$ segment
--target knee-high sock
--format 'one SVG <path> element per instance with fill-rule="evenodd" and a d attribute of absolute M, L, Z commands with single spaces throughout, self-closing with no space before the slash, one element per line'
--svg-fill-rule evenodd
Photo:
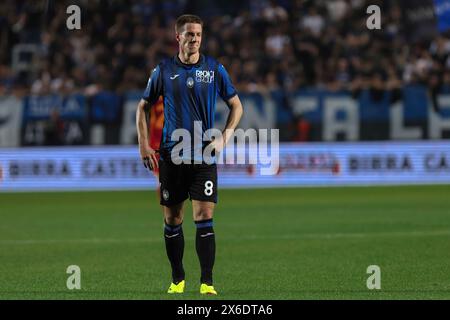
<path fill-rule="evenodd" d="M 197 221 L 195 222 L 197 230 L 196 233 L 196 250 L 199 258 L 201 269 L 201 283 L 205 283 L 209 285 L 213 284 L 212 274 L 215 258 L 215 236 L 213 228 L 213 222 L 211 218 L 207 220 Z"/>
<path fill-rule="evenodd" d="M 178 283 L 185 278 L 185 274 L 182 261 L 183 257 L 184 249 L 184 237 L 182 228 L 182 224 L 177 225 L 173 226 L 166 223 L 164 229 L 164 234 L 166 250 L 171 266 L 172 270 L 172 277 L 174 283 Z"/>

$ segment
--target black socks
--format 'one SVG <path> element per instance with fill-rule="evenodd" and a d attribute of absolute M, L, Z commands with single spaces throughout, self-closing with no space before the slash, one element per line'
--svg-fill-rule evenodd
<path fill-rule="evenodd" d="M 184 249 L 184 237 L 182 228 L 182 224 L 177 225 L 173 226 L 165 223 L 164 231 L 164 235 L 167 255 L 171 264 L 172 269 L 172 273 L 173 283 L 177 284 L 181 281 L 185 279 L 185 274 L 182 261 L 183 257 Z"/>
<path fill-rule="evenodd" d="M 196 250 L 199 258 L 201 269 L 201 283 L 204 283 L 208 285 L 212 285 L 213 281 L 212 276 L 212 272 L 215 259 L 215 236 L 213 228 L 213 222 L 212 218 L 207 220 L 197 221 L 195 222 L 197 230 L 196 233 Z"/>
<path fill-rule="evenodd" d="M 196 221 L 196 249 L 201 268 L 201 282 L 209 285 L 213 284 L 212 274 L 215 258 L 215 236 L 213 228 L 213 219 L 207 219 L 209 220 Z M 165 223 L 164 231 L 164 235 L 167 255 L 169 259 L 172 269 L 172 273 L 173 283 L 177 284 L 181 281 L 185 279 L 185 273 L 182 262 L 184 251 L 184 237 L 182 228 L 182 224 L 172 226 Z"/>

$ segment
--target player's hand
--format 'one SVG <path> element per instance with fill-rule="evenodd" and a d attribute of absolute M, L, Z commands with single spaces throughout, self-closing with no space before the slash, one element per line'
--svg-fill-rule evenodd
<path fill-rule="evenodd" d="M 139 151 L 140 151 L 140 155 L 143 162 L 145 168 L 149 169 L 151 171 L 158 167 L 158 161 L 156 157 L 156 151 L 150 147 L 148 146 L 140 146 Z"/>
<path fill-rule="evenodd" d="M 214 139 L 210 144 L 213 148 L 214 149 L 216 154 L 221 152 L 223 150 L 225 143 L 224 145 L 224 141 L 223 137 L 218 137 Z"/>

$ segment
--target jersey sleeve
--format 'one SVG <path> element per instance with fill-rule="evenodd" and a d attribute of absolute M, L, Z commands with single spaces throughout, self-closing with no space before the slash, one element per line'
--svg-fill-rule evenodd
<path fill-rule="evenodd" d="M 228 101 L 231 98 L 237 94 L 236 90 L 233 85 L 228 73 L 227 72 L 225 68 L 222 64 L 219 64 L 218 69 L 218 92 L 221 97 L 224 101 Z"/>
<path fill-rule="evenodd" d="M 161 71 L 160 66 L 158 66 L 154 69 L 153 69 L 152 73 L 148 81 L 147 86 L 142 97 L 142 99 L 146 100 L 151 105 L 153 105 L 158 99 L 161 94 L 162 96 L 162 82 Z"/>

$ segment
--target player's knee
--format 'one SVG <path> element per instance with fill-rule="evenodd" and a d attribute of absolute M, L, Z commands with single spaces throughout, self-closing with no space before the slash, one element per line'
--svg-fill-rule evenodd
<path fill-rule="evenodd" d="M 166 216 L 165 218 L 165 222 L 170 225 L 178 225 L 182 223 L 183 219 L 182 220 L 181 216 Z"/>
<path fill-rule="evenodd" d="M 183 221 L 183 215 L 180 213 L 182 212 L 165 212 L 165 222 L 170 225 L 178 225 L 182 223 Z"/>
<path fill-rule="evenodd" d="M 200 210 L 196 213 L 195 220 L 197 221 L 201 220 L 205 220 L 212 219 L 213 217 L 213 209 L 209 208 L 205 208 Z"/>
<path fill-rule="evenodd" d="M 182 206 L 178 205 L 179 206 L 168 207 L 164 207 L 163 210 L 165 222 L 170 225 L 178 225 L 182 223 L 183 221 L 183 213 Z"/>

